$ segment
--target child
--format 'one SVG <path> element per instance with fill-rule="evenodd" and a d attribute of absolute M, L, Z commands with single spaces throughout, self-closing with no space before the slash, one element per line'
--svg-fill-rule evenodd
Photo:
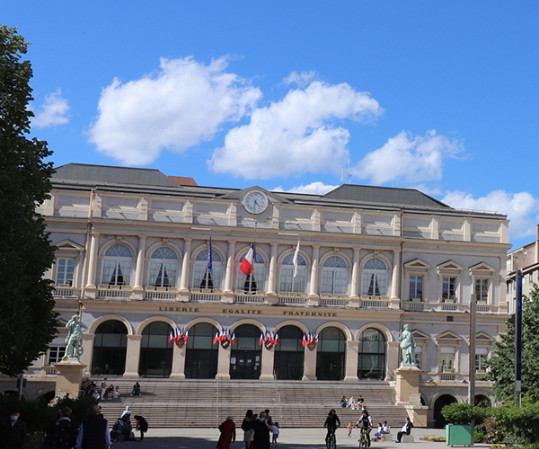
<path fill-rule="evenodd" d="M 374 435 L 374 437 L 373 441 L 377 441 L 381 439 L 382 437 L 383 432 L 383 428 L 382 423 L 378 423 L 378 427 L 377 431 Z"/>
<path fill-rule="evenodd" d="M 281 425 L 277 422 L 276 421 L 273 425 L 272 442 L 272 449 L 276 449 L 277 445 L 277 441 L 279 434 L 279 425 Z"/>
<path fill-rule="evenodd" d="M 347 427 L 348 431 L 348 436 L 350 439 L 352 431 L 353 428 L 353 424 L 354 423 L 350 422 Z"/>

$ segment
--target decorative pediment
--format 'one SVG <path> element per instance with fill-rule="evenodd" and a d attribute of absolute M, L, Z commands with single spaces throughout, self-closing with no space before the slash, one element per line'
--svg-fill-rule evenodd
<path fill-rule="evenodd" d="M 448 344 L 455 345 L 459 343 L 462 339 L 461 337 L 454 333 L 450 331 L 447 331 L 435 337 L 436 341 L 440 344 Z"/>
<path fill-rule="evenodd" d="M 65 240 L 55 244 L 56 248 L 57 246 L 57 251 L 65 251 L 80 252 L 84 251 L 84 247 L 70 240 Z"/>
<path fill-rule="evenodd" d="M 408 262 L 404 263 L 404 268 L 409 271 L 428 271 L 431 269 L 431 265 L 428 264 L 420 259 L 415 259 Z"/>
<path fill-rule="evenodd" d="M 481 332 L 476 333 L 476 344 L 481 345 L 492 345 L 495 341 L 495 339 L 487 334 L 481 331 Z"/>
<path fill-rule="evenodd" d="M 426 334 L 418 330 L 413 330 L 412 332 L 415 340 L 419 342 L 425 342 L 425 341 L 430 339 L 430 337 Z"/>
<path fill-rule="evenodd" d="M 495 271 L 495 269 L 487 264 L 483 262 L 477 264 L 470 267 L 469 268 L 470 273 L 474 275 L 482 275 L 480 274 L 489 275 L 493 275 Z"/>
<path fill-rule="evenodd" d="M 458 273 L 462 271 L 463 267 L 455 262 L 450 260 L 449 260 L 437 266 L 438 273 L 439 272 L 451 272 Z"/>

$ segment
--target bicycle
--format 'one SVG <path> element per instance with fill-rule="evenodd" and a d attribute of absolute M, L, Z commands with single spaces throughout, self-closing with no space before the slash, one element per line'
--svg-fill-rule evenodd
<path fill-rule="evenodd" d="M 336 449 L 336 443 L 335 430 L 328 429 L 328 433 L 326 437 L 326 448 L 329 449 Z"/>
<path fill-rule="evenodd" d="M 361 428 L 361 435 L 358 441 L 359 441 L 359 449 L 367 449 L 371 446 L 370 445 L 368 434 L 369 429 L 362 427 Z"/>

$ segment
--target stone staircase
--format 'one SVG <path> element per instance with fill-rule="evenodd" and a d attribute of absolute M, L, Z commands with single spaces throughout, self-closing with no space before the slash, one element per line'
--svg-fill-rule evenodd
<path fill-rule="evenodd" d="M 280 422 L 281 427 L 322 427 L 329 410 L 335 408 L 344 428 L 350 422 L 357 422 L 361 411 L 339 408 L 339 401 L 342 396 L 363 395 L 367 407 L 375 424 L 386 419 L 392 427 L 401 427 L 407 415 L 404 407 L 395 405 L 395 391 L 387 382 L 276 381 L 244 380 L 208 380 L 188 379 L 182 380 L 109 378 L 109 383 L 120 386 L 121 395 L 120 399 L 101 401 L 103 413 L 111 426 L 128 404 L 133 415 L 140 414 L 146 418 L 152 428 L 215 427 L 230 415 L 240 425 L 247 409 L 252 409 L 255 413 L 268 408 L 274 421 Z M 143 396 L 129 396 L 132 386 L 138 380 L 141 385 Z M 94 382 L 99 386 L 101 379 L 93 378 Z"/>

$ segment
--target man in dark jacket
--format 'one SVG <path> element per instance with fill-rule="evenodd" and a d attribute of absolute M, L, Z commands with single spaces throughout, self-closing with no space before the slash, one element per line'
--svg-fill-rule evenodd
<path fill-rule="evenodd" d="M 41 449 L 71 449 L 75 442 L 76 430 L 71 421 L 72 409 L 66 406 L 62 410 L 62 416 L 55 421 L 48 433 L 45 441 Z"/>
<path fill-rule="evenodd" d="M 110 435 L 107 422 L 101 414 L 100 406 L 94 405 L 91 411 L 91 415 L 84 419 L 80 427 L 75 446 L 76 449 L 101 449 L 110 448 L 111 444 Z"/>
<path fill-rule="evenodd" d="M 410 435 L 413 424 L 410 419 L 411 418 L 407 417 L 406 421 L 401 430 L 397 434 L 397 438 L 395 441 L 396 443 L 400 443 L 403 435 L 406 434 L 406 435 Z"/>
<path fill-rule="evenodd" d="M 9 421 L 3 423 L 1 435 L 2 441 L 5 445 L 4 447 L 11 449 L 22 449 L 22 447 L 27 435 L 27 427 L 25 423 L 20 418 L 20 412 L 17 410 L 15 410 L 10 413 Z"/>

